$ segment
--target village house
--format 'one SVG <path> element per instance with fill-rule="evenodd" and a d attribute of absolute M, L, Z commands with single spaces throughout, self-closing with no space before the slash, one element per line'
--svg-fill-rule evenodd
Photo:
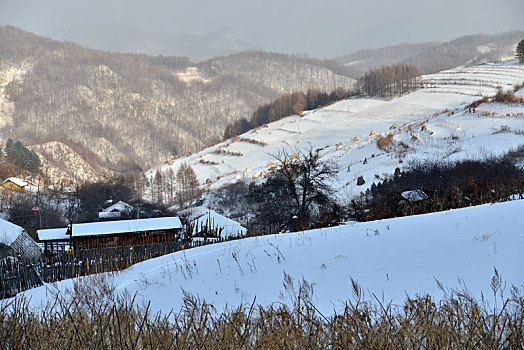
<path fill-rule="evenodd" d="M 16 192 L 23 192 L 27 190 L 28 189 L 32 189 L 37 187 L 28 181 L 20 178 L 14 177 L 9 177 L 2 182 L 1 186 L 5 189 Z"/>
<path fill-rule="evenodd" d="M 37 230 L 39 241 L 44 242 L 44 249 L 47 254 L 53 254 L 67 252 L 78 252 L 89 249 L 99 249 L 115 247 L 122 247 L 147 244 L 172 242 L 177 240 L 182 229 L 182 223 L 178 217 L 162 217 L 156 218 L 112 221 L 73 224 L 68 228 Z"/>

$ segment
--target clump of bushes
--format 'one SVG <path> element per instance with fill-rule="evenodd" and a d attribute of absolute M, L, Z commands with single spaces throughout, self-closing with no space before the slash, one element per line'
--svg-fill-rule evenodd
<path fill-rule="evenodd" d="M 514 95 L 516 94 L 512 91 L 507 91 L 505 92 L 501 89 L 499 89 L 496 94 L 495 97 L 495 101 L 501 103 L 521 103 L 524 101 L 521 97 Z"/>
<path fill-rule="evenodd" d="M 378 148 L 383 151 L 387 151 L 391 150 L 393 137 L 393 134 L 388 134 L 387 136 L 383 136 L 381 135 L 377 138 L 376 143 Z"/>

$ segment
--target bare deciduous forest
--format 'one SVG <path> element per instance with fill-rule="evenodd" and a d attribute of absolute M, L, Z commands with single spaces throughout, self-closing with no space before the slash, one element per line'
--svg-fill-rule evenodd
<path fill-rule="evenodd" d="M 141 54 L 118 54 L 88 49 L 72 43 L 60 43 L 24 32 L 13 27 L 1 27 L 0 32 L 0 72 L 4 80 L 2 102 L 10 106 L 10 113 L 0 116 L 2 137 L 16 138 L 29 145 L 64 139 L 75 142 L 99 157 L 102 164 L 124 171 L 128 168 L 145 167 L 161 162 L 171 155 L 179 155 L 194 151 L 220 140 L 228 124 L 252 114 L 257 107 L 272 100 L 282 93 L 317 88 L 330 91 L 338 87 L 350 88 L 355 81 L 338 64 L 328 61 L 310 60 L 303 57 L 259 52 L 247 52 L 194 64 L 184 57 L 153 57 Z"/>

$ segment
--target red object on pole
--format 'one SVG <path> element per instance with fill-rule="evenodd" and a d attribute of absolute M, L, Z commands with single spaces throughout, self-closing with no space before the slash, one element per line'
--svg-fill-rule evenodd
<path fill-rule="evenodd" d="M 34 207 L 32 210 L 32 211 L 35 215 L 39 213 L 40 209 L 38 207 Z"/>

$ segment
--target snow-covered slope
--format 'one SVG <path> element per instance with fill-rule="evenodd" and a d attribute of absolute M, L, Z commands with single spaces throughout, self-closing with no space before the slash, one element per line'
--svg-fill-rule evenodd
<path fill-rule="evenodd" d="M 298 291 L 299 282 L 306 281 L 313 289 L 313 301 L 322 313 L 329 314 L 335 309 L 339 310 L 352 295 L 351 278 L 357 281 L 365 291 L 368 300 L 373 292 L 379 298 L 399 303 L 408 295 L 429 293 L 438 299 L 444 295 L 437 285 L 437 279 L 447 288 L 462 288 L 464 283 L 477 298 L 481 292 L 490 299 L 490 282 L 496 268 L 509 289 L 513 285 L 520 289 L 524 287 L 524 260 L 521 253 L 524 242 L 524 200 L 460 209 L 452 211 L 363 223 L 354 223 L 332 228 L 251 238 L 205 246 L 175 253 L 140 263 L 124 271 L 113 275 L 112 280 L 118 293 L 126 291 L 136 295 L 139 303 L 151 301 L 152 310 L 166 312 L 172 308 L 180 309 L 184 290 L 213 304 L 220 311 L 223 307 L 253 302 L 256 296 L 256 303 L 290 302 L 293 288 Z M 50 290 L 64 290 L 73 286 L 72 279 L 49 285 L 24 292 L 35 307 L 53 298 Z M 283 286 L 285 273 L 294 281 Z"/>
<path fill-rule="evenodd" d="M 515 60 L 505 62 L 458 68 L 422 77 L 425 88 L 393 100 L 363 99 L 352 99 L 339 102 L 322 109 L 305 112 L 303 116 L 292 116 L 257 129 L 189 156 L 150 170 L 147 175 L 152 178 L 157 170 L 166 171 L 171 166 L 176 174 L 181 162 L 186 162 L 193 167 L 202 184 L 208 179 L 212 180 L 211 188 L 215 188 L 242 178 L 258 178 L 269 168 L 274 156 L 284 149 L 290 154 L 297 148 L 321 148 L 327 157 L 335 158 L 339 166 L 339 178 L 334 184 L 341 196 L 349 196 L 357 194 L 369 187 L 373 181 L 379 181 L 399 167 L 405 165 L 404 159 L 437 157 L 442 159 L 472 157 L 485 153 L 499 153 L 524 144 L 524 135 L 518 133 L 524 129 L 524 105 L 503 105 L 491 104 L 489 108 L 495 109 L 495 114 L 482 113 L 484 106 L 471 114 L 466 107 L 483 96 L 493 96 L 499 87 L 505 90 L 513 89 L 514 85 L 524 82 L 524 66 Z M 377 149 L 377 138 L 394 133 L 393 146 L 389 151 Z M 356 186 L 356 180 L 361 174 L 366 182 L 363 186 Z"/>

